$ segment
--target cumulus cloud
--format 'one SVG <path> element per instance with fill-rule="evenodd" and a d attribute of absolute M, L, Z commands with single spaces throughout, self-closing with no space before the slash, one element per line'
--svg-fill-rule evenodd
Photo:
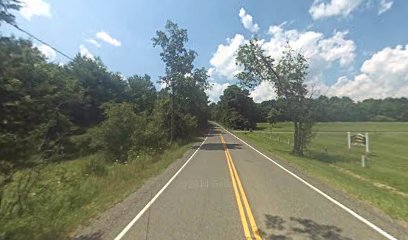
<path fill-rule="evenodd" d="M 278 60 L 287 43 L 297 51 L 301 52 L 308 59 L 310 66 L 310 72 L 311 78 L 317 78 L 321 75 L 323 71 L 329 68 L 336 63 L 345 68 L 349 67 L 355 57 L 355 43 L 351 40 L 347 39 L 347 31 L 339 32 L 335 32 L 330 36 L 326 37 L 323 33 L 311 31 L 299 31 L 295 29 L 285 30 L 283 25 L 276 25 L 269 28 L 270 39 L 264 39 L 260 40 L 263 49 L 271 56 Z M 231 39 L 227 39 L 227 43 L 219 45 L 210 62 L 212 67 L 211 74 L 220 76 L 230 80 L 238 73 L 242 70 L 235 62 L 235 54 L 241 44 L 248 42 L 242 35 L 238 34 Z"/>
<path fill-rule="evenodd" d="M 80 46 L 80 55 L 87 58 L 92 59 L 92 60 L 96 58 L 94 56 L 85 46 L 81 45 Z"/>
<path fill-rule="evenodd" d="M 250 15 L 246 13 L 245 9 L 241 8 L 239 14 L 240 19 L 241 17 L 241 21 L 243 25 L 245 28 L 253 33 L 257 33 L 259 31 L 259 27 L 258 24 L 254 23 L 253 22 L 253 17 Z"/>
<path fill-rule="evenodd" d="M 308 83 L 315 87 L 315 91 L 326 91 L 325 85 L 322 83 L 325 71 L 336 65 L 344 69 L 350 68 L 354 60 L 356 47 L 354 42 L 347 38 L 348 31 L 336 32 L 329 36 L 325 36 L 323 33 L 312 31 L 301 31 L 294 29 L 285 29 L 285 24 L 271 26 L 268 31 L 271 39 L 261 39 L 259 42 L 269 55 L 276 59 L 279 59 L 287 43 L 296 51 L 300 52 L 308 59 L 309 69 Z M 209 73 L 214 79 L 225 79 L 229 81 L 234 81 L 234 76 L 243 69 L 235 63 L 235 54 L 241 44 L 248 42 L 242 35 L 237 34 L 231 39 L 227 39 L 227 43 L 219 45 L 210 62 L 211 66 Z M 272 86 L 263 84 L 259 86 L 251 93 L 256 101 L 275 98 L 275 93 L 271 90 Z"/>
<path fill-rule="evenodd" d="M 51 62 L 56 60 L 56 54 L 55 50 L 54 50 L 50 47 L 46 45 L 42 44 L 42 45 L 35 46 L 47 59 L 48 61 L 52 61 Z"/>
<path fill-rule="evenodd" d="M 352 40 L 346 39 L 348 31 L 338 32 L 334 32 L 332 36 L 326 37 L 323 33 L 312 31 L 308 31 L 302 32 L 295 29 L 285 30 L 281 24 L 277 26 L 271 26 L 268 31 L 271 36 L 270 40 L 264 42 L 263 47 L 273 58 L 279 58 L 279 57 L 287 43 L 295 50 L 301 52 L 309 61 L 310 66 L 312 70 L 325 69 L 331 66 L 333 63 L 338 61 L 341 66 L 345 67 L 351 64 L 355 57 L 355 44 Z"/>
<path fill-rule="evenodd" d="M 340 77 L 336 83 L 329 88 L 329 95 L 348 96 L 356 100 L 361 100 L 367 98 L 405 97 L 408 97 L 408 45 L 404 46 L 399 45 L 394 48 L 387 47 L 376 53 L 369 59 L 364 62 L 360 70 L 361 73 L 351 79 L 344 77 Z"/>
<path fill-rule="evenodd" d="M 86 38 L 86 42 L 93 44 L 95 47 L 100 48 L 101 46 L 101 44 L 95 40 L 91 38 L 87 39 Z"/>
<path fill-rule="evenodd" d="M 380 15 L 391 9 L 392 5 L 393 5 L 393 1 L 389 0 L 380 0 L 378 12 L 378 15 Z"/>
<path fill-rule="evenodd" d="M 276 97 L 275 89 L 272 83 L 263 81 L 260 85 L 259 85 L 250 93 L 250 97 L 252 97 L 254 101 L 258 103 L 268 100 L 275 99 Z"/>
<path fill-rule="evenodd" d="M 99 31 L 101 32 L 96 33 L 96 38 L 109 44 L 117 47 L 120 46 L 121 46 L 121 42 L 118 40 L 110 36 L 107 32 L 103 31 Z"/>
<path fill-rule="evenodd" d="M 218 102 L 219 100 L 220 95 L 222 95 L 224 90 L 230 85 L 231 85 L 230 83 L 226 83 L 222 84 L 214 82 L 211 83 L 211 88 L 205 91 L 208 96 L 210 101 L 213 102 Z"/>
<path fill-rule="evenodd" d="M 227 39 L 227 44 L 220 44 L 217 49 L 210 61 L 212 67 L 210 70 L 209 75 L 218 75 L 224 77 L 228 79 L 234 79 L 235 75 L 242 71 L 242 68 L 236 65 L 235 58 L 235 54 L 239 47 L 241 45 L 247 42 L 243 35 L 237 34 L 231 39 Z"/>
<path fill-rule="evenodd" d="M 22 16 L 28 20 L 30 20 L 34 16 L 38 16 L 51 17 L 51 5 L 43 0 L 22 0 L 20 1 L 22 6 L 19 12 Z"/>
<path fill-rule="evenodd" d="M 315 0 L 309 10 L 310 15 L 311 14 L 312 18 L 316 20 L 318 19 L 322 19 L 331 17 L 336 16 L 341 16 L 345 17 L 351 14 L 351 12 L 355 10 L 364 0 L 330 0 L 329 2 L 321 0 Z"/>

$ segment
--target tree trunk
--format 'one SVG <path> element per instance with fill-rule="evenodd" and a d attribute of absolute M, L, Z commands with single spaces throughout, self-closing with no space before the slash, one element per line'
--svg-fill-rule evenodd
<path fill-rule="evenodd" d="M 292 150 L 293 154 L 301 156 L 303 155 L 303 147 L 302 132 L 301 127 L 302 129 L 302 123 L 297 121 L 294 121 L 294 143 L 293 148 Z"/>
<path fill-rule="evenodd" d="M 174 140 L 175 134 L 175 124 L 174 107 L 174 87 L 172 82 L 171 91 L 171 97 L 170 101 L 171 115 L 170 138 L 170 144 L 172 144 Z"/>

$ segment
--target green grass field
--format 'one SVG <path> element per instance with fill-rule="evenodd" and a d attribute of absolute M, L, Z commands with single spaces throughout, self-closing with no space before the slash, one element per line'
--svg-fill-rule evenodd
<path fill-rule="evenodd" d="M 28 193 L 28 197 L 25 203 L 25 210 L 20 214 L 12 214 L 12 217 L 0 217 L 0 239 L 27 239 L 27 235 L 32 239 L 70 239 L 70 235 L 79 226 L 85 224 L 94 217 L 112 206 L 117 202 L 123 200 L 126 196 L 135 191 L 142 185 L 144 181 L 152 176 L 156 175 L 185 153 L 191 147 L 190 143 L 175 144 L 161 154 L 152 156 L 144 155 L 126 164 L 104 163 L 102 154 L 96 154 L 73 160 L 50 164 L 38 170 L 39 174 L 35 183 Z M 8 195 L 10 201 L 16 198 L 15 189 L 19 178 L 28 171 L 21 171 L 16 174 L 14 183 L 8 187 L 9 193 L 14 193 Z"/>
<path fill-rule="evenodd" d="M 350 123 L 317 123 L 313 129 L 316 133 L 309 148 L 304 157 L 297 157 L 291 154 L 291 147 L 288 142 L 293 142 L 292 129 L 291 123 L 279 123 L 273 127 L 266 123 L 260 123 L 255 131 L 251 133 L 236 131 L 237 135 L 260 148 L 269 152 L 273 155 L 304 171 L 309 174 L 317 177 L 328 184 L 341 189 L 364 201 L 368 202 L 404 223 L 408 223 L 408 123 L 374 123 L 370 122 Z M 349 151 L 347 145 L 347 131 L 354 132 L 369 132 L 370 152 L 368 156 L 368 165 L 365 169 L 361 165 L 361 157 L 365 152 L 365 146 L 355 146 Z"/>

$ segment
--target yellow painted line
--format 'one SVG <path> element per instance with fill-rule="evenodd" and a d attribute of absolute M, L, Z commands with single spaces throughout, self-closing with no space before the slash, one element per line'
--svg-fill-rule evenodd
<path fill-rule="evenodd" d="M 229 159 L 226 146 L 224 141 L 221 135 L 220 136 L 221 140 L 224 146 L 224 152 L 226 156 L 229 170 L 231 179 L 233 186 L 234 191 L 237 203 L 240 216 L 244 232 L 245 238 L 248 239 L 252 239 L 248 225 L 245 215 L 244 210 L 239 193 L 238 189 L 233 173 L 232 167 L 229 161 Z"/>
<path fill-rule="evenodd" d="M 247 198 L 244 190 L 241 183 L 239 176 L 237 172 L 231 156 L 227 148 L 227 152 L 229 156 L 231 162 L 232 168 L 236 177 L 237 182 L 239 190 L 240 190 L 243 201 L 251 226 L 253 232 L 256 240 L 260 240 L 262 239 L 260 235 L 259 230 L 257 226 L 252 212 Z"/>
<path fill-rule="evenodd" d="M 225 141 L 221 134 L 220 136 L 221 142 L 223 143 L 224 147 L 224 151 L 226 155 L 228 165 L 233 183 L 234 186 L 234 184 L 238 187 L 239 193 L 236 192 L 236 198 L 237 196 L 241 196 L 249 221 L 250 222 L 253 234 L 256 240 L 260 240 L 262 239 L 259 233 L 259 230 L 257 226 L 253 215 L 247 198 L 238 174 L 237 172 L 230 153 L 228 149 Z M 245 220 L 244 218 L 243 223 L 247 223 L 245 215 L 244 216 Z M 252 237 L 248 236 L 245 237 L 248 239 L 252 239 Z M 239 201 L 241 201 L 241 198 L 239 198 Z M 242 220 L 242 216 L 241 214 L 241 218 Z M 244 226 L 244 230 L 245 232 L 245 228 Z M 242 207 L 242 202 L 241 205 Z"/>

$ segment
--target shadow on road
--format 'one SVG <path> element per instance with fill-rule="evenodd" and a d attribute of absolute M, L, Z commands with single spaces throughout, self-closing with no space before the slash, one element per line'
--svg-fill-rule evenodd
<path fill-rule="evenodd" d="M 209 150 L 207 151 L 216 150 L 224 150 L 224 145 L 221 143 L 205 143 L 207 144 L 203 144 L 201 148 L 203 150 Z M 243 145 L 239 144 L 226 144 L 228 149 L 240 149 L 242 148 L 241 146 Z"/>
<path fill-rule="evenodd" d="M 265 223 L 266 227 L 265 231 L 259 230 L 265 240 L 289 240 L 301 238 L 303 239 L 322 240 L 320 239 L 343 240 L 351 240 L 351 239 L 342 235 L 342 229 L 338 228 L 337 226 L 320 224 L 310 219 L 291 217 L 288 219 L 283 219 L 282 217 L 265 214 Z"/>
<path fill-rule="evenodd" d="M 102 235 L 103 235 L 101 231 L 99 231 L 97 232 L 85 235 L 82 235 L 74 238 L 73 240 L 100 240 L 102 239 Z"/>

